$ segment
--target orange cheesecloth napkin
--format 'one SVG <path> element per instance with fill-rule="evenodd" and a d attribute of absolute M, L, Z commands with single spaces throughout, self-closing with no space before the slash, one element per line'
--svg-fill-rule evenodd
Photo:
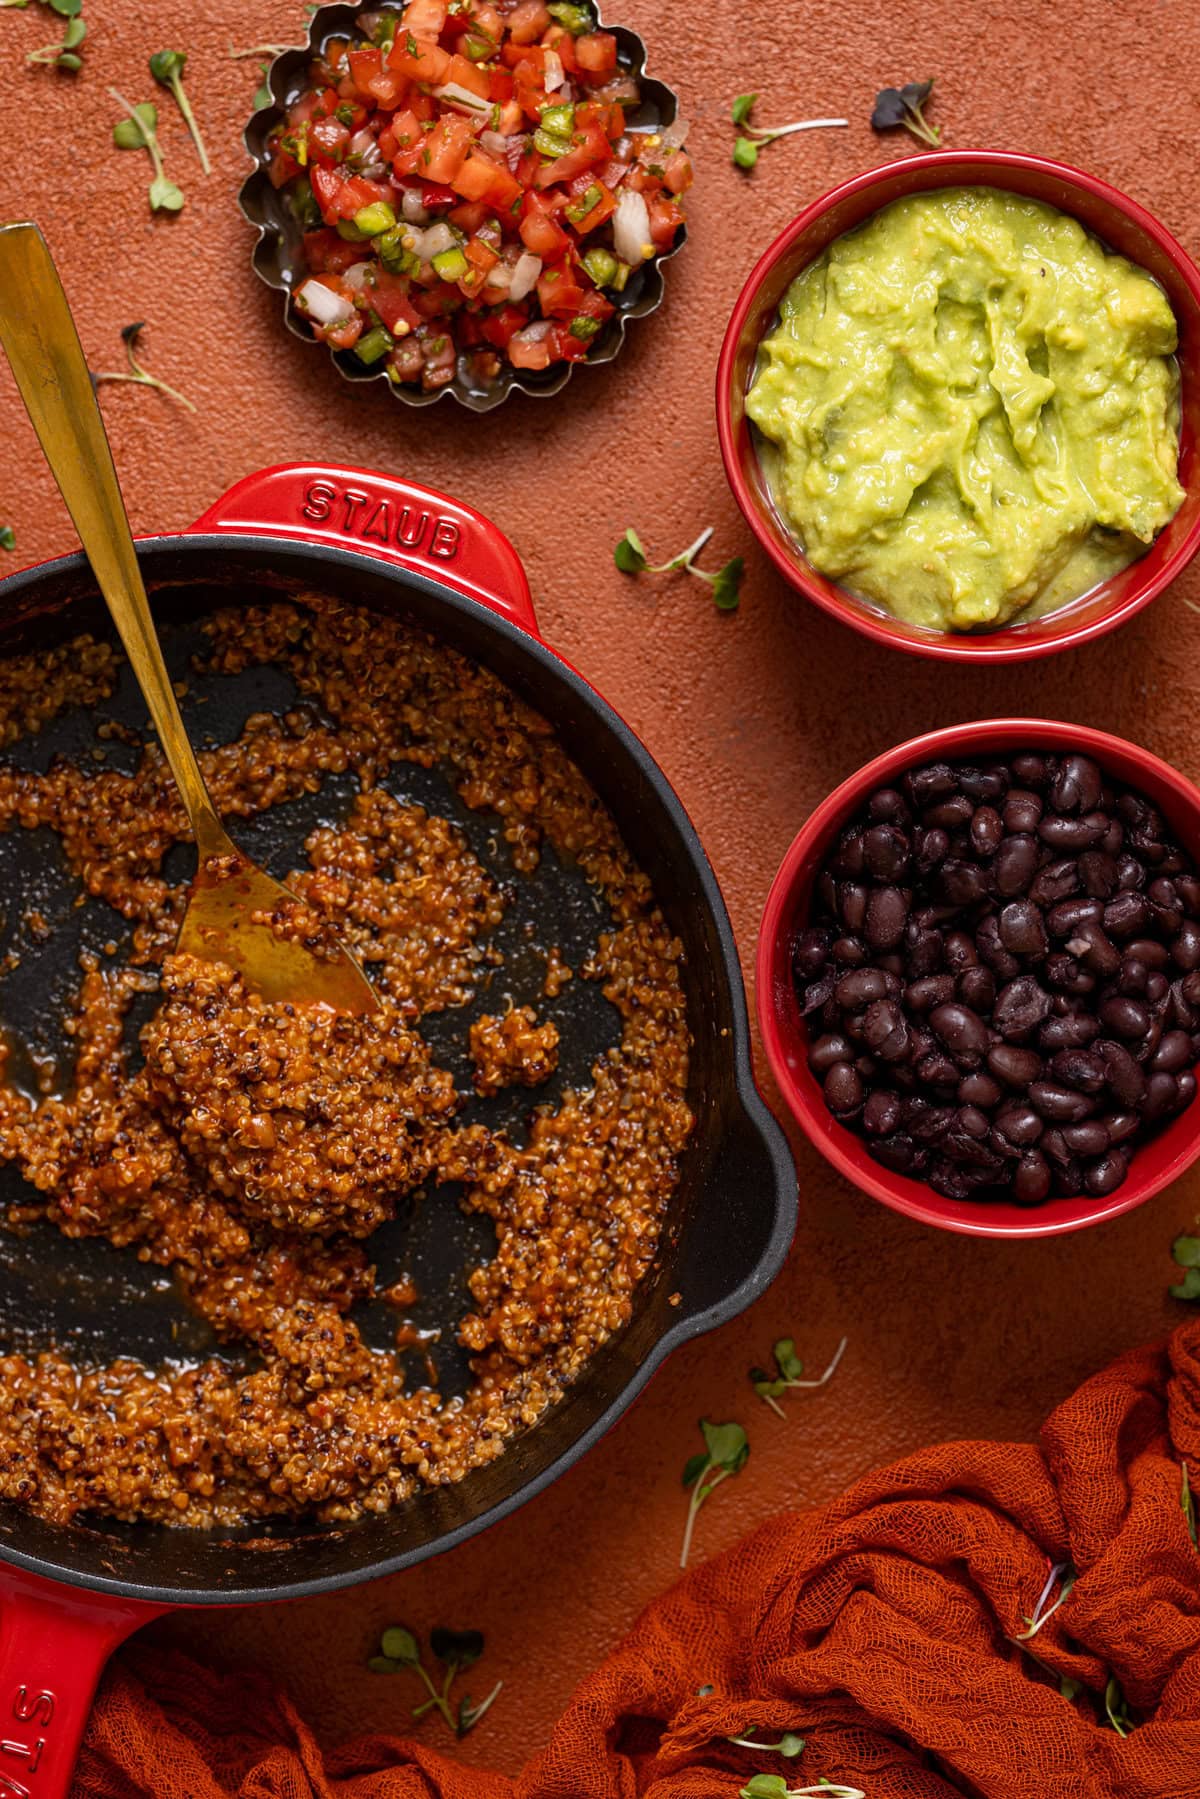
<path fill-rule="evenodd" d="M 782 1774 L 789 1789 L 848 1784 L 874 1799 L 937 1799 L 961 1793 L 991 1799 L 1195 1799 L 1200 1793 L 1200 1559 L 1183 1499 L 1185 1462 L 1200 1490 L 1200 1317 L 1179 1328 L 1165 1345 L 1133 1351 L 1087 1382 L 1049 1418 L 1037 1444 L 962 1442 L 930 1448 L 868 1475 L 824 1509 L 785 1515 L 685 1578 L 644 1613 L 622 1645 L 577 1690 L 546 1747 L 515 1780 L 467 1767 L 414 1741 L 372 1736 L 326 1756 L 284 1696 L 261 1683 L 218 1675 L 182 1657 L 133 1648 L 119 1658 L 104 1684 L 77 1773 L 76 1799 L 639 1799 L 733 1799 L 752 1774 Z M 807 1739 L 799 1760 L 736 1748 L 725 1740 L 753 1729 L 766 1742 L 792 1730 Z"/>

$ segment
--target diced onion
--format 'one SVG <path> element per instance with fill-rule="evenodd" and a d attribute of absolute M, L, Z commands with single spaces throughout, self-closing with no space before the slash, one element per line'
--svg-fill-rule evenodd
<path fill-rule="evenodd" d="M 642 193 L 629 188 L 623 188 L 613 218 L 613 241 L 615 251 L 620 260 L 638 268 L 653 252 L 648 208 Z"/>
<path fill-rule="evenodd" d="M 408 224 L 423 225 L 428 222 L 429 214 L 423 202 L 420 189 L 405 186 L 400 197 L 400 207 L 403 218 Z"/>
<path fill-rule="evenodd" d="M 439 222 L 424 230 L 414 228 L 406 232 L 402 241 L 405 249 L 412 251 L 422 262 L 431 262 L 434 257 L 454 247 L 458 241 L 449 225 L 444 222 Z"/>
<path fill-rule="evenodd" d="M 664 129 L 661 134 L 661 146 L 664 158 L 683 146 L 686 141 L 690 128 L 689 121 L 679 116 L 675 121 Z"/>
<path fill-rule="evenodd" d="M 527 344 L 539 343 L 545 339 L 554 328 L 554 320 L 536 320 L 513 335 L 514 341 L 519 340 Z"/>
<path fill-rule="evenodd" d="M 566 77 L 562 60 L 555 51 L 550 50 L 545 53 L 543 78 L 545 91 L 552 92 L 559 90 L 565 85 Z"/>
<path fill-rule="evenodd" d="M 319 325 L 326 326 L 343 323 L 353 316 L 356 309 L 350 301 L 314 278 L 310 278 L 297 290 L 296 297 L 297 303 L 306 314 Z"/>
<path fill-rule="evenodd" d="M 518 303 L 532 291 L 542 271 L 543 263 L 541 258 L 529 252 L 525 252 L 520 257 L 513 270 L 509 298 L 514 303 Z"/>
<path fill-rule="evenodd" d="M 490 155 L 499 159 L 507 159 L 510 139 L 501 133 L 486 128 L 480 134 L 479 140 L 481 148 Z"/>
<path fill-rule="evenodd" d="M 491 112 L 491 103 L 456 82 L 449 82 L 434 89 L 436 97 L 448 105 L 460 108 L 472 115 Z"/>
<path fill-rule="evenodd" d="M 343 272 L 342 279 L 345 284 L 356 291 L 367 283 L 372 271 L 372 264 L 368 261 L 362 261 L 353 264 Z"/>

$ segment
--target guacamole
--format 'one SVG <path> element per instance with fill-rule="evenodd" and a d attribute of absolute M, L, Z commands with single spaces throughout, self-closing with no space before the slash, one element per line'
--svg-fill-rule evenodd
<path fill-rule="evenodd" d="M 814 567 L 907 621 L 940 630 L 970 630 L 1037 615 L 1077 597 L 1138 556 L 1179 508 L 1177 325 L 1166 295 L 1149 274 L 1102 247 L 1077 221 L 1039 202 L 986 188 L 932 192 L 896 202 L 836 242 L 792 283 L 761 351 L 746 410 L 765 438 L 764 462 L 775 498 Z"/>

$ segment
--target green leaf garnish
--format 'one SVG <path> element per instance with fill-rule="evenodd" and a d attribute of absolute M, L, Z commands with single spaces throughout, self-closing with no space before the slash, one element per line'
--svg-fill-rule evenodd
<path fill-rule="evenodd" d="M 843 1337 L 826 1369 L 818 1378 L 802 1379 L 804 1364 L 796 1354 L 794 1338 L 781 1338 L 773 1345 L 773 1356 L 777 1371 L 777 1376 L 771 1376 L 756 1366 L 749 1371 L 749 1378 L 757 1395 L 765 1401 L 780 1417 L 786 1416 L 778 1401 L 786 1392 L 794 1390 L 813 1390 L 826 1386 L 836 1371 L 846 1347 L 847 1339 Z"/>
<path fill-rule="evenodd" d="M 731 159 L 735 165 L 744 170 L 750 170 L 756 166 L 758 159 L 758 147 L 749 139 L 740 135 L 735 141 Z"/>
<path fill-rule="evenodd" d="M 186 396 L 141 365 L 137 355 L 139 340 L 146 325 L 140 321 L 123 327 L 120 334 L 125 347 L 127 366 L 125 370 L 103 371 L 91 375 L 93 387 L 97 389 L 104 383 L 125 382 L 155 388 L 190 411 L 195 412 L 197 407 Z"/>
<path fill-rule="evenodd" d="M 718 610 L 731 611 L 737 609 L 740 599 L 740 586 L 745 570 L 744 559 L 740 556 L 735 556 L 712 578 L 713 599 Z"/>
<path fill-rule="evenodd" d="M 379 1653 L 367 1659 L 367 1669 L 379 1673 L 411 1672 L 419 1677 L 429 1697 L 412 1709 L 412 1716 L 417 1722 L 436 1709 L 452 1733 L 459 1737 L 465 1736 L 477 1725 L 491 1707 L 502 1688 L 503 1682 L 497 1682 L 485 1699 L 477 1703 L 467 1693 L 454 1705 L 451 1692 L 455 1679 L 483 1655 L 485 1644 L 481 1632 L 435 1627 L 430 1634 L 430 1649 L 445 1671 L 440 1686 L 433 1678 L 424 1663 L 418 1637 L 406 1627 L 393 1625 L 382 1633 Z"/>
<path fill-rule="evenodd" d="M 1121 1738 L 1129 1737 L 1133 1727 L 1129 1714 L 1127 1705 L 1116 1677 L 1112 1676 L 1108 1681 L 1105 1692 L 1105 1706 L 1107 1721 Z"/>
<path fill-rule="evenodd" d="M 706 528 L 687 549 L 662 564 L 650 564 L 640 537 L 631 527 L 614 548 L 614 560 L 618 569 L 627 574 L 685 572 L 706 583 L 713 591 L 714 602 L 719 610 L 730 611 L 737 608 L 740 584 L 744 574 L 744 560 L 735 556 L 718 572 L 710 573 L 696 567 L 696 559 L 714 532 L 711 526 Z"/>
<path fill-rule="evenodd" d="M 746 123 L 758 98 L 758 93 L 743 93 L 736 97 L 731 107 L 731 118 L 734 125 L 740 126 Z"/>
<path fill-rule="evenodd" d="M 157 110 L 151 103 L 141 103 L 133 107 L 117 89 L 110 87 L 108 93 L 121 107 L 126 117 L 113 126 L 113 143 L 120 149 L 145 149 L 151 158 L 153 174 L 149 187 L 149 200 L 152 211 L 178 212 L 184 205 L 184 196 L 181 189 L 166 176 L 157 134 Z"/>
<path fill-rule="evenodd" d="M 150 140 L 149 134 L 153 134 L 157 123 L 157 109 L 150 103 L 141 103 L 132 109 L 132 114 L 114 124 L 112 135 L 114 144 L 119 149 L 142 149 L 147 147 Z"/>
<path fill-rule="evenodd" d="M 6 525 L 0 528 L 0 549 L 12 552 L 16 546 L 16 536 L 12 525 Z"/>
<path fill-rule="evenodd" d="M 640 539 L 634 528 L 629 528 L 615 546 L 613 554 L 616 565 L 621 572 L 635 574 L 640 572 L 648 567 L 648 561 Z"/>
<path fill-rule="evenodd" d="M 681 1552 L 680 1567 L 686 1567 L 690 1550 L 696 1517 L 700 1509 L 722 1482 L 742 1471 L 749 1454 L 749 1444 L 744 1429 L 736 1422 L 717 1424 L 702 1418 L 700 1425 L 706 1451 L 690 1458 L 683 1471 L 683 1484 L 691 1493 Z"/>
<path fill-rule="evenodd" d="M 197 150 L 203 173 L 207 176 L 211 170 L 208 154 L 189 100 L 184 89 L 182 79 L 187 60 L 186 52 L 174 50 L 162 50 L 149 57 L 149 69 L 153 78 L 172 93 Z"/>
<path fill-rule="evenodd" d="M 1191 1486 L 1188 1464 L 1185 1460 L 1182 1464 L 1181 1492 L 1180 1503 L 1193 1546 L 1200 1546 L 1198 1541 L 1197 1518 L 1195 1499 Z"/>

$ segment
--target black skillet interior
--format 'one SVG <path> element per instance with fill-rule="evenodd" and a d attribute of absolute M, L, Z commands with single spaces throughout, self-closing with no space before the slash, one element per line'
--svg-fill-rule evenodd
<path fill-rule="evenodd" d="M 307 586 L 410 617 L 490 667 L 554 722 L 561 740 L 603 796 L 684 943 L 694 1048 L 691 1099 L 698 1118 L 657 1267 L 643 1286 L 631 1325 L 599 1355 L 569 1397 L 499 1460 L 455 1486 L 421 1494 L 390 1514 L 334 1529 L 284 1522 L 238 1536 L 97 1524 L 64 1530 L 0 1507 L 0 1556 L 63 1579 L 193 1603 L 241 1601 L 321 1589 L 407 1564 L 454 1543 L 538 1490 L 608 1426 L 673 1343 L 734 1315 L 766 1286 L 782 1262 L 795 1220 L 795 1178 L 783 1138 L 753 1089 L 737 954 L 712 873 L 677 801 L 641 746 L 590 689 L 530 637 L 417 575 L 397 575 L 348 552 L 262 540 L 166 539 L 142 551 L 171 671 L 189 684 L 183 712 L 197 743 L 228 741 L 251 712 L 286 708 L 295 697 L 289 676 L 268 666 L 234 677 L 197 676 L 190 662 L 204 641 L 196 621 L 215 606 L 259 601 Z M 605 909 L 581 877 L 548 852 L 534 878 L 514 874 L 495 820 L 465 808 L 442 773 L 401 766 L 384 783 L 398 797 L 455 819 L 478 856 L 514 894 L 494 940 L 506 959 L 469 1005 L 421 1021 L 438 1060 L 470 1091 L 465 1031 L 472 1018 L 512 998 L 556 1019 L 563 1035 L 561 1069 L 535 1101 L 585 1080 L 595 1057 L 618 1038 L 618 1017 L 593 982 L 571 981 L 555 1001 L 541 995 L 546 949 L 555 944 L 576 967 L 607 923 Z M 101 1242 L 72 1242 L 47 1224 L 24 1236 L 0 1235 L 0 1352 L 35 1350 L 54 1339 L 82 1360 L 194 1358 L 215 1348 L 164 1274 Z M 125 936 L 126 925 L 103 901 L 74 906 L 76 889 L 52 834 L 15 830 L 0 836 L 0 960 L 15 949 L 18 965 L 0 979 L 0 1022 L 16 1042 L 15 1076 L 32 1079 L 36 1057 L 70 1080 L 71 1051 L 58 1023 L 78 983 L 78 952 Z M 411 1271 L 419 1288 L 412 1324 L 440 1334 L 432 1349 L 442 1391 L 460 1391 L 469 1373 L 453 1332 L 466 1306 L 465 1274 L 495 1242 L 487 1219 L 465 1217 L 444 1188 L 405 1207 L 370 1243 L 384 1280 Z M 52 643 L 81 630 L 110 634 L 88 571 L 73 557 L 6 582 L 1 654 Z M 116 694 L 93 714 L 77 709 L 4 754 L 42 768 L 56 752 L 76 759 L 102 752 L 107 766 L 131 768 L 138 751 L 95 729 L 106 718 L 145 732 L 145 710 L 127 669 Z M 314 825 L 342 814 L 354 784 L 332 776 L 318 793 L 238 825 L 237 840 L 277 876 L 303 864 L 303 840 Z M 468 1113 L 521 1134 L 532 1098 L 520 1093 L 469 1102 Z M 378 1303 L 354 1314 L 370 1341 L 390 1343 L 396 1314 Z M 190 849 L 172 851 L 165 872 L 181 881 L 190 874 Z M 19 1175 L 0 1168 L 0 1205 L 22 1189 Z M 131 1025 L 135 1033 L 155 1004 L 151 995 Z"/>

